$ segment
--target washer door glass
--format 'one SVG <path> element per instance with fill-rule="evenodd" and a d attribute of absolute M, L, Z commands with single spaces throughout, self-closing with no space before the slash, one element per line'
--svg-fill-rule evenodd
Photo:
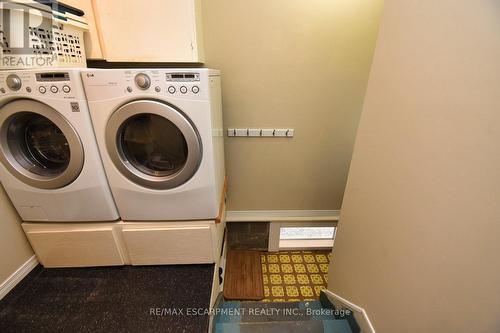
<path fill-rule="evenodd" d="M 122 148 L 123 153 L 127 159 L 132 165 L 146 174 L 160 177 L 172 175 L 180 171 L 184 166 L 187 160 L 188 154 L 188 149 L 186 141 L 182 133 L 172 122 L 165 118 L 154 114 L 139 114 L 126 120 L 122 127 L 119 140 Z"/>
<path fill-rule="evenodd" d="M 142 186 L 154 189 L 168 189 L 182 185 L 194 175 L 200 165 L 202 157 L 202 151 L 201 140 L 195 127 L 183 112 L 168 104 L 154 100 L 140 100 L 128 103 L 116 110 L 108 121 L 106 132 L 106 144 L 110 158 L 121 173 L 130 180 Z"/>
<path fill-rule="evenodd" d="M 75 129 L 62 114 L 46 104 L 31 99 L 19 99 L 10 102 L 0 107 L 0 160 L 10 173 L 19 180 L 31 186 L 43 189 L 54 189 L 63 187 L 73 182 L 79 175 L 83 167 L 84 159 L 84 153 L 81 141 Z"/>
<path fill-rule="evenodd" d="M 22 112 L 12 117 L 8 124 L 7 135 L 7 142 L 12 155 L 21 166 L 27 170 L 41 176 L 56 176 L 62 174 L 68 167 L 70 160 L 70 149 L 69 144 L 65 136 L 59 127 L 46 117 L 32 112 Z"/>

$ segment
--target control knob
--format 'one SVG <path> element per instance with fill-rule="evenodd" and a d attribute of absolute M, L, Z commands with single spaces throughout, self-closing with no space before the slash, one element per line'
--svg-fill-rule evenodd
<path fill-rule="evenodd" d="M 9 74 L 11 75 L 8 75 L 6 81 L 7 85 L 11 90 L 16 91 L 20 89 L 22 85 L 22 82 L 18 75 L 13 74 Z"/>
<path fill-rule="evenodd" d="M 143 90 L 145 90 L 149 88 L 151 84 L 151 80 L 150 80 L 149 76 L 143 73 L 140 73 L 135 76 L 135 82 L 138 87 Z"/>

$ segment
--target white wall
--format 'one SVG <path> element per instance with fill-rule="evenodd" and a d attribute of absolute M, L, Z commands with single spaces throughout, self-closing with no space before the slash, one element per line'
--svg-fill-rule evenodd
<path fill-rule="evenodd" d="M 365 308 L 379 333 L 500 333 L 500 4 L 498 0 L 386 0 L 363 112 L 357 137 L 332 261 L 329 289 Z"/>

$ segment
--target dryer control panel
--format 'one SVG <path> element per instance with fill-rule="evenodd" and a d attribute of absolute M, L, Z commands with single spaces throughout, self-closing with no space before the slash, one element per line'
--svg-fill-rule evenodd
<path fill-rule="evenodd" d="M 68 99 L 82 98 L 77 91 L 78 89 L 73 79 L 74 73 L 69 71 L 42 71 L 31 70 L 27 71 L 5 72 L 0 72 L 0 97 L 14 94 L 19 95 L 26 95 L 26 96 Z"/>
<path fill-rule="evenodd" d="M 203 68 L 195 68 L 191 69 L 110 69 L 112 70 L 104 69 L 86 70 L 82 72 L 82 76 L 88 100 L 100 100 L 121 97 L 125 95 L 158 98 L 169 98 L 195 100 L 207 100 L 209 97 L 209 76 L 220 76 L 219 71 Z"/>

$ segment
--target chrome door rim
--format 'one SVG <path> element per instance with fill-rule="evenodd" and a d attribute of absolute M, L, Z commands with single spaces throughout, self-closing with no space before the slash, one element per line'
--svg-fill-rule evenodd
<path fill-rule="evenodd" d="M 127 178 L 133 182 L 144 187 L 153 189 L 162 190 L 174 188 L 186 183 L 196 172 L 201 164 L 202 154 L 202 144 L 198 132 L 195 127 L 187 117 L 179 110 L 167 103 L 155 100 L 137 100 L 125 104 L 114 111 L 107 123 L 105 138 L 108 153 L 115 167 Z M 166 176 L 155 176 L 146 174 L 137 168 L 129 161 L 121 148 L 120 135 L 123 128 L 123 124 L 130 118 L 142 114 L 152 114 L 157 115 L 166 119 L 173 123 L 180 131 L 184 137 L 188 150 L 187 158 L 183 167 L 176 173 Z"/>
<path fill-rule="evenodd" d="M 0 160 L 12 175 L 24 183 L 31 186 L 42 189 L 57 189 L 68 185 L 78 178 L 83 168 L 84 160 L 84 150 L 79 135 L 69 121 L 53 108 L 41 102 L 28 99 L 19 99 L 7 103 L 0 108 Z M 70 159 L 66 168 L 59 174 L 55 176 L 47 176 L 36 174 L 26 169 L 16 160 L 11 149 L 8 144 L 7 135 L 10 123 L 20 114 L 26 112 L 35 113 L 46 118 L 55 124 L 63 133 L 68 143 L 70 151 Z"/>

